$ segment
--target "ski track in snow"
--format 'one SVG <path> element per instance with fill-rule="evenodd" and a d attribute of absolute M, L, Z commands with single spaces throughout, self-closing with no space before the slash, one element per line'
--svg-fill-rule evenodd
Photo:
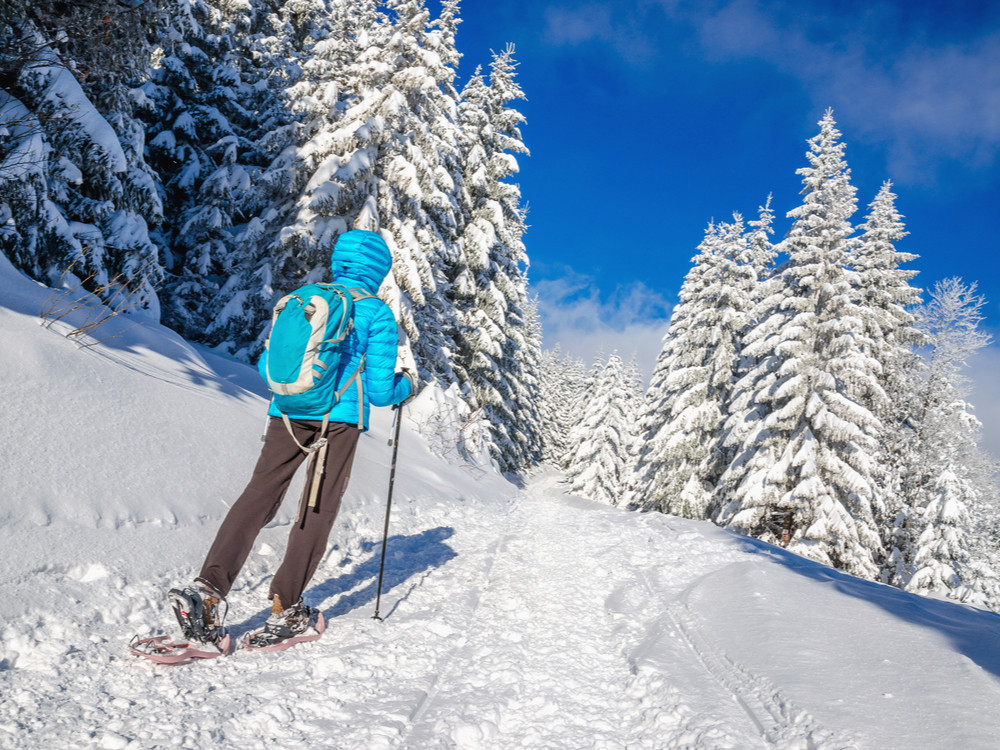
<path fill-rule="evenodd" d="M 701 636 L 695 615 L 685 607 L 686 593 L 726 555 L 722 550 L 700 550 L 696 556 L 698 533 L 676 528 L 677 543 L 687 539 L 695 544 L 675 547 L 673 555 L 657 556 L 658 565 L 645 556 L 634 556 L 630 563 L 639 571 L 639 581 L 630 581 L 612 597 L 611 608 L 622 602 L 632 602 L 621 609 L 633 620 L 631 643 L 636 645 L 629 655 L 634 677 L 628 691 L 645 707 L 642 731 L 628 747 L 659 748 L 778 748 L 785 750 L 856 747 L 853 741 L 819 727 L 806 712 L 793 708 L 777 689 L 763 677 L 732 661 L 721 649 Z M 634 618 L 638 600 L 646 601 L 642 620 Z M 635 633 L 645 624 L 645 633 Z"/>
<path fill-rule="evenodd" d="M 630 514 L 559 496 L 555 475 L 549 472 L 512 499 L 437 504 L 421 513 L 419 534 L 433 529 L 455 528 L 445 542 L 456 554 L 383 592 L 381 624 L 370 619 L 373 580 L 355 574 L 379 552 L 354 540 L 324 561 L 306 598 L 329 614 L 325 638 L 279 654 L 248 654 L 168 668 L 128 657 L 125 646 L 132 632 L 171 626 L 163 595 L 175 578 L 132 582 L 99 561 L 47 571 L 51 586 L 73 603 L 73 620 L 36 610 L 0 630 L 6 658 L 0 666 L 0 746 L 7 748 L 91 747 L 103 748 L 218 747 L 447 748 L 674 748 L 820 750 L 855 746 L 818 725 L 804 709 L 793 706 L 765 679 L 736 664 L 700 634 L 697 617 L 684 606 L 684 591 L 735 551 L 680 526 L 673 550 L 662 550 L 663 535 L 649 525 L 672 523 L 667 517 Z M 232 595 L 229 623 L 237 635 L 260 622 L 260 604 L 286 528 L 268 529 Z M 414 562 L 390 553 L 386 573 Z"/>

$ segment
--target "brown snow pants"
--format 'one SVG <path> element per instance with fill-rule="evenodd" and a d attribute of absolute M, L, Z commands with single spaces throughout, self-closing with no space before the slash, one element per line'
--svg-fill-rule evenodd
<path fill-rule="evenodd" d="M 273 417 L 268 424 L 262 450 L 249 484 L 227 513 L 198 577 L 226 596 L 245 562 L 261 529 L 274 519 L 294 474 L 306 456 L 289 434 L 281 419 Z M 278 596 L 286 609 L 296 603 L 313 575 L 325 552 L 329 536 L 349 481 L 356 446 L 361 432 L 356 425 L 330 422 L 326 433 L 329 443 L 325 471 L 321 483 L 318 502 L 314 507 L 306 509 L 291 529 L 284 557 L 271 583 L 269 597 Z M 315 440 L 322 426 L 321 422 L 291 420 L 292 427 L 298 442 L 307 447 Z"/>

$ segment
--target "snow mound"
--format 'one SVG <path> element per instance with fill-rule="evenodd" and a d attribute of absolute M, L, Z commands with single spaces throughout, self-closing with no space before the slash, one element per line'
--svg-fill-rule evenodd
<path fill-rule="evenodd" d="M 5 355 L 0 361 L 0 379 L 5 385 L 0 422 L 0 444 L 6 446 L 0 462 L 0 521 L 37 526 L 68 523 L 88 527 L 149 523 L 186 524 L 221 516 L 253 465 L 254 444 L 262 429 L 263 393 L 250 384 L 241 368 L 204 353 L 161 326 L 137 324 L 125 314 L 111 319 L 82 341 L 85 345 L 104 340 L 105 344 L 86 346 L 64 334 L 80 325 L 86 314 L 82 309 L 47 328 L 38 313 L 56 299 L 80 300 L 80 307 L 97 305 L 88 295 L 51 291 L 20 274 L 0 255 L 0 281 L 4 304 L 0 309 Z M 203 451 L 188 451 L 190 445 L 202 446 Z M 17 470 L 26 466 L 36 467 L 34 471 Z M 179 467 L 178 451 L 185 462 Z"/>

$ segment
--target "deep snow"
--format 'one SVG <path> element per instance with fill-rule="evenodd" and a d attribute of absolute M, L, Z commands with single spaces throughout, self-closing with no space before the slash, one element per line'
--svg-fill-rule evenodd
<path fill-rule="evenodd" d="M 228 504 L 239 494 L 256 458 L 266 399 L 252 369 L 213 356 L 157 326 L 111 320 L 96 336 L 122 335 L 86 349 L 39 324 L 37 314 L 50 291 L 20 275 L 0 255 L 0 522 L 0 747 L 7 748 L 642 748 L 908 748 L 994 748 L 1000 745 L 1000 616 L 953 603 L 925 599 L 851 577 L 704 523 L 604 507 L 565 494 L 557 472 L 542 469 L 519 488 L 487 469 L 437 457 L 427 446 L 447 444 L 447 434 L 430 426 L 430 403 L 408 407 L 398 466 L 381 623 L 372 620 L 390 452 L 388 410 L 377 410 L 373 431 L 364 438 L 331 549 L 305 596 L 330 620 L 325 638 L 280 654 L 247 654 L 179 667 L 161 667 L 126 655 L 128 638 L 172 627 L 163 593 L 195 573 Z M 264 532 L 231 596 L 230 623 L 237 635 L 262 622 L 269 574 L 276 566 L 294 504 L 294 486 L 283 513 Z"/>

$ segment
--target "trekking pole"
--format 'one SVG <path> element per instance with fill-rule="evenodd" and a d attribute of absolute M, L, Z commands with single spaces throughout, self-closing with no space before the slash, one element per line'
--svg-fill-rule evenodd
<path fill-rule="evenodd" d="M 384 527 L 383 543 L 377 589 L 376 609 L 372 619 L 382 621 L 379 611 L 386 553 L 391 505 L 399 443 L 402 411 L 402 403 L 394 409 L 396 413 L 394 419 L 395 423 L 394 436 L 392 442 L 393 449 Z"/>

